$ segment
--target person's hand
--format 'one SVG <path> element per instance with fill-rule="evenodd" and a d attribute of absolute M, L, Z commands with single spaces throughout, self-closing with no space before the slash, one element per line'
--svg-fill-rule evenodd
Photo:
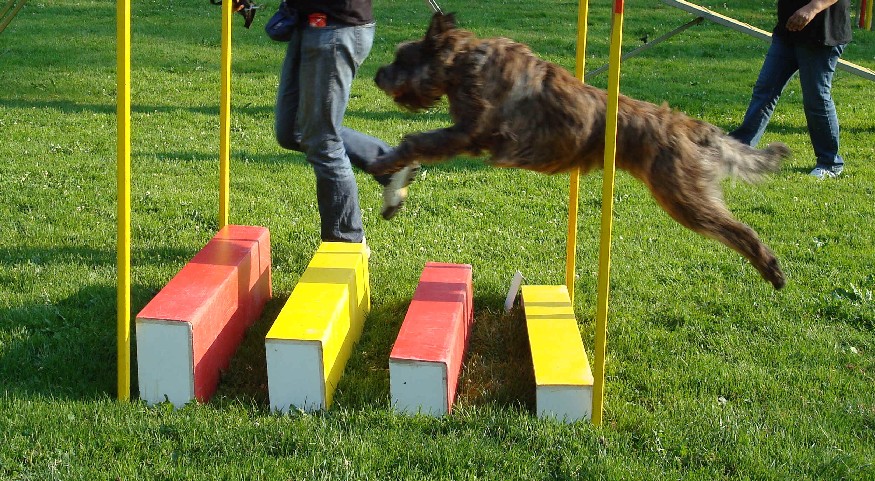
<path fill-rule="evenodd" d="M 814 18 L 819 12 L 811 8 L 811 4 L 808 4 L 795 12 L 788 20 L 785 27 L 790 31 L 799 31 L 805 28 Z"/>
<path fill-rule="evenodd" d="M 797 10 L 788 20 L 786 24 L 787 31 L 799 31 L 805 28 L 819 13 L 837 2 L 837 0 L 811 0 L 808 4 Z"/>

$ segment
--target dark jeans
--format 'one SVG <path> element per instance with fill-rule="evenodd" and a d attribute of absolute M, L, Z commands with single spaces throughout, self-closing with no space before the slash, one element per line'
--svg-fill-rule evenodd
<path fill-rule="evenodd" d="M 795 43 L 776 35 L 772 37 L 772 42 L 753 90 L 753 95 L 742 124 L 729 135 L 749 145 L 756 146 L 763 134 L 783 90 L 793 75 L 798 71 L 802 89 L 803 103 L 810 138 L 816 157 L 817 167 L 838 168 L 845 162 L 839 154 L 839 126 L 834 103 L 831 96 L 831 84 L 837 63 L 845 46 L 815 46 Z"/>
<path fill-rule="evenodd" d="M 351 85 L 357 70 L 369 53 L 373 42 L 375 26 L 371 24 L 362 26 L 348 26 L 330 25 L 322 28 L 302 27 L 296 30 L 289 42 L 280 77 L 275 113 L 276 117 L 275 130 L 277 141 L 283 148 L 304 152 L 315 173 L 317 201 L 321 220 L 321 237 L 323 241 L 362 242 L 364 234 L 356 181 L 351 166 L 353 165 L 367 171 L 370 164 L 379 156 L 392 150 L 385 142 L 357 131 L 341 126 L 349 100 Z M 376 178 L 383 186 L 389 182 L 389 176 Z"/>

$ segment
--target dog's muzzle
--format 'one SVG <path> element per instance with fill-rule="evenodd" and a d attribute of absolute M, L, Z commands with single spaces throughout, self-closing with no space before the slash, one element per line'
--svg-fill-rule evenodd
<path fill-rule="evenodd" d="M 374 81 L 379 88 L 384 91 L 388 91 L 386 83 L 388 82 L 387 77 L 388 75 L 386 66 L 378 68 L 378 69 L 375 75 Z"/>

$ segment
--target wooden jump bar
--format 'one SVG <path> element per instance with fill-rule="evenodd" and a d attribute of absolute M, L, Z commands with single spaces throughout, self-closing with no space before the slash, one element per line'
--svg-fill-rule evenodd
<path fill-rule="evenodd" d="M 12 20 L 19 12 L 22 9 L 26 2 L 26 0 L 21 0 L 16 5 L 16 0 L 9 0 L 0 13 L 0 33 L 2 33 Z"/>
<path fill-rule="evenodd" d="M 772 35 L 768 32 L 750 25 L 712 11 L 700 6 L 688 2 L 683 0 L 661 0 L 666 4 L 685 11 L 694 15 L 705 18 L 716 23 L 765 41 L 770 42 Z M 875 72 L 869 69 L 839 58 L 838 64 L 838 68 L 871 81 L 875 81 Z"/>
<path fill-rule="evenodd" d="M 428 262 L 424 268 L 391 353 L 389 361 L 391 400 L 395 409 L 403 413 L 439 416 L 450 412 L 454 402 L 463 359 L 473 325 L 473 309 L 472 266 L 467 264 L 455 264 Z"/>
<path fill-rule="evenodd" d="M 246 330 L 259 317 L 267 300 L 271 298 L 271 261 L 269 231 L 264 227 L 229 225 L 220 230 L 136 316 L 138 380 L 141 399 L 152 405 L 166 400 L 179 407 L 194 399 L 205 403 L 215 392 L 222 370 L 226 369 Z"/>
<path fill-rule="evenodd" d="M 583 419 L 590 419 L 592 414 L 592 392 L 594 379 L 583 344 L 566 286 L 540 285 L 524 285 L 521 293 L 534 371 L 536 388 L 536 408 L 539 417 L 551 418 L 568 423 Z"/>
<path fill-rule="evenodd" d="M 287 412 L 291 409 L 313 411 L 328 408 L 347 361 L 361 334 L 366 315 L 370 309 L 370 290 L 368 276 L 368 258 L 363 243 L 322 242 L 265 338 L 269 398 L 272 409 Z"/>

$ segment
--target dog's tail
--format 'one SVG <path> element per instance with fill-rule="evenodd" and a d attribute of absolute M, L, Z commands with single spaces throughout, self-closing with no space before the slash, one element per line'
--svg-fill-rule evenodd
<path fill-rule="evenodd" d="M 771 143 L 764 149 L 753 148 L 727 135 L 723 137 L 720 150 L 722 160 L 724 164 L 726 176 L 735 177 L 747 182 L 754 183 L 760 181 L 766 176 L 777 171 L 783 159 L 788 158 L 791 152 L 788 146 L 780 142 Z"/>

